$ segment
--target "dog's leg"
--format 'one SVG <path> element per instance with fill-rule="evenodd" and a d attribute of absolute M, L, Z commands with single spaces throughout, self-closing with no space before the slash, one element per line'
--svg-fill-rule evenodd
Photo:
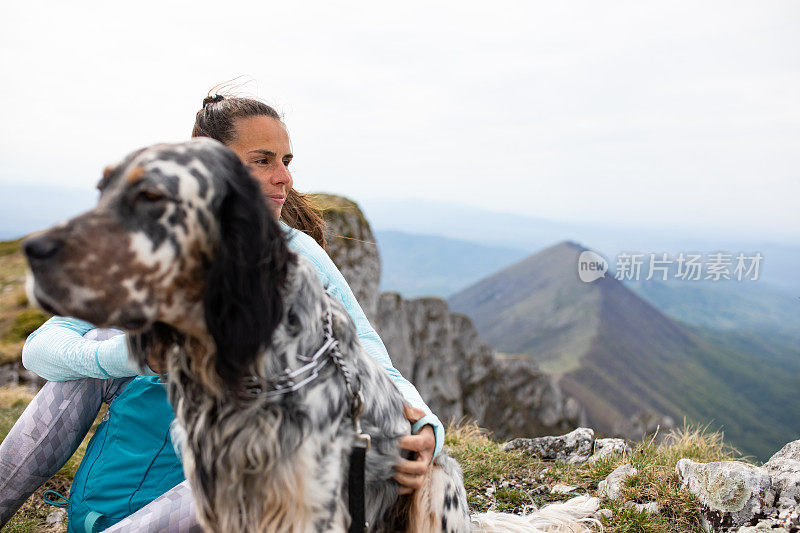
<path fill-rule="evenodd" d="M 461 470 L 456 461 L 443 454 L 436 458 L 429 469 L 423 486 L 414 493 L 409 510 L 407 532 L 431 533 L 435 532 L 454 533 L 465 533 L 471 530 L 470 520 L 462 477 Z"/>

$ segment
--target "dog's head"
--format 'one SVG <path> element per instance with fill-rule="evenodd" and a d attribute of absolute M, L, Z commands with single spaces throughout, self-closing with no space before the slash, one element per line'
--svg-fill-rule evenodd
<path fill-rule="evenodd" d="M 282 232 L 265 203 L 259 187 L 237 156 L 223 145 L 210 139 L 195 139 L 186 143 L 157 145 L 134 152 L 117 165 L 107 168 L 98 186 L 102 194 L 95 209 L 27 239 L 23 246 L 31 268 L 27 288 L 32 301 L 52 313 L 80 318 L 101 326 L 118 326 L 131 333 L 132 354 L 142 365 L 146 357 L 162 357 L 165 346 L 179 339 L 210 334 L 217 347 L 216 371 L 226 382 L 236 379 L 270 338 L 282 317 L 280 290 L 286 278 L 290 255 Z"/>

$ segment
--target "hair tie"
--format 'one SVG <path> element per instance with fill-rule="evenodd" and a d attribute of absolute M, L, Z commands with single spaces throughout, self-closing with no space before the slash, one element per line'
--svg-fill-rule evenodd
<path fill-rule="evenodd" d="M 203 107 L 204 107 L 209 104 L 216 103 L 225 99 L 225 97 L 221 95 L 217 94 L 213 95 L 215 96 L 207 96 L 203 101 Z"/>

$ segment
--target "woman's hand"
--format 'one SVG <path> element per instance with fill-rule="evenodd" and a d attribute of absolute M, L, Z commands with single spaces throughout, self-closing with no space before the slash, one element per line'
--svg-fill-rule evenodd
<path fill-rule="evenodd" d="M 426 425 L 416 435 L 412 435 L 401 438 L 399 442 L 399 448 L 416 452 L 412 460 L 401 459 L 400 464 L 394 466 L 396 473 L 393 478 L 401 485 L 399 490 L 400 494 L 410 494 L 423 485 L 435 448 L 435 437 L 433 429 L 430 425 Z M 407 419 L 413 423 L 425 416 L 424 411 L 405 404 L 404 413 Z"/>

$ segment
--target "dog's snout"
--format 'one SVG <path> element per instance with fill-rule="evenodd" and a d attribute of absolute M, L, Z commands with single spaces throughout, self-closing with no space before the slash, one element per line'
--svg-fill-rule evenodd
<path fill-rule="evenodd" d="M 24 241 L 23 248 L 26 254 L 30 260 L 45 260 L 53 257 L 58 252 L 63 243 L 58 239 L 47 235 L 42 235 L 29 238 Z"/>

